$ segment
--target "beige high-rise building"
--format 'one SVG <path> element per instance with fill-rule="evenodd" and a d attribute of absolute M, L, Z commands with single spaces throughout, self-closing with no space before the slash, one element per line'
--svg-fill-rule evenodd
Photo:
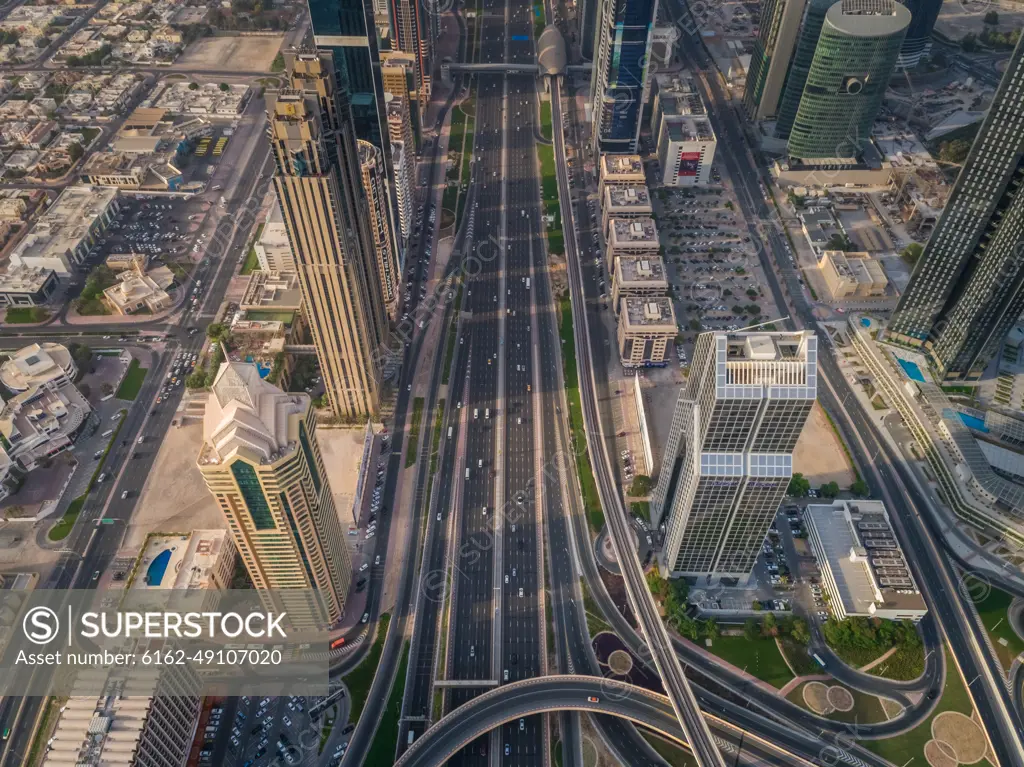
<path fill-rule="evenodd" d="M 361 168 L 363 190 L 368 204 L 369 222 L 376 255 L 377 278 L 380 284 L 386 307 L 391 318 L 395 320 L 398 307 L 399 288 L 401 273 L 397 258 L 396 236 L 392 229 L 391 220 L 387 213 L 387 172 L 379 149 L 367 141 L 359 140 L 357 144 Z"/>
<path fill-rule="evenodd" d="M 254 364 L 228 362 L 221 365 L 206 404 L 203 429 L 203 443 L 196 463 L 223 513 L 235 545 L 256 589 L 313 589 L 320 593 L 332 625 L 341 617 L 351 578 L 351 562 L 315 433 L 316 421 L 309 396 L 303 393 L 286 393 L 262 379 Z"/>
<path fill-rule="evenodd" d="M 271 139 L 278 169 L 274 179 L 285 224 L 293 249 L 307 318 L 317 352 L 329 405 L 338 417 L 364 417 L 378 411 L 380 392 L 380 371 L 387 335 L 386 304 L 377 265 L 369 212 L 363 191 L 359 155 L 347 111 L 339 110 L 334 89 L 334 62 L 329 53 L 286 55 L 290 85 L 267 99 Z"/>

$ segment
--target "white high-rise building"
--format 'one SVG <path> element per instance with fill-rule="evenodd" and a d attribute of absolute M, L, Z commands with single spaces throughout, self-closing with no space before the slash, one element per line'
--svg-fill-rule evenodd
<path fill-rule="evenodd" d="M 392 140 L 391 144 L 397 201 L 400 232 L 403 245 L 399 251 L 404 253 L 412 231 L 414 200 L 412 184 L 413 158 L 409 155 L 404 142 Z"/>
<path fill-rule="evenodd" d="M 689 380 L 678 398 L 658 480 L 652 499 L 652 519 L 655 525 L 666 524 L 665 539 L 659 561 L 663 574 L 677 576 L 745 579 L 751 571 L 767 531 L 792 477 L 792 453 L 816 397 L 816 336 L 810 331 L 786 333 L 774 332 L 704 333 L 698 338 Z"/>

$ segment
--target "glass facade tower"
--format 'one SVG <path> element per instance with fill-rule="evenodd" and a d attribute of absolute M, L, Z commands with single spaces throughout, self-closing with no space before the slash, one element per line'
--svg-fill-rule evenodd
<path fill-rule="evenodd" d="M 816 397 L 816 338 L 812 330 L 792 333 L 704 333 L 698 338 L 689 380 L 679 394 L 651 507 L 653 525 L 665 524 L 665 541 L 658 561 L 665 575 L 708 578 L 746 578 L 751 571 L 769 527 L 792 477 L 792 453 Z"/>
<path fill-rule="evenodd" d="M 1024 195 L 1020 194 L 1024 177 L 1024 43 L 1019 41 L 944 209 L 888 326 L 888 333 L 897 340 L 923 347 L 941 377 L 949 379 L 978 378 L 1024 310 L 1024 271 L 1021 267 L 1021 244 L 1024 240 Z"/>
<path fill-rule="evenodd" d="M 893 0 L 843 0 L 828 8 L 803 90 L 787 145 L 789 155 L 808 164 L 851 164 L 858 160 L 870 138 L 871 128 L 880 108 L 911 18 L 908 9 Z"/>
<path fill-rule="evenodd" d="M 591 86 L 591 100 L 594 112 L 594 152 L 632 153 L 636 151 L 643 110 L 649 88 L 648 69 L 652 33 L 656 16 L 658 0 L 604 0 L 599 5 L 599 15 L 596 20 L 595 55 Z"/>

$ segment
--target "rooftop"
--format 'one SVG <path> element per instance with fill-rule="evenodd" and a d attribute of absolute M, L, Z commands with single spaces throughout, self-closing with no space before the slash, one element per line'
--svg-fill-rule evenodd
<path fill-rule="evenodd" d="M 202 446 L 199 458 L 200 465 L 223 463 L 240 452 L 257 463 L 271 463 L 295 447 L 289 434 L 289 417 L 307 411 L 310 398 L 304 394 L 287 394 L 261 378 L 256 365 L 238 362 L 226 362 L 221 365 L 206 403 Z"/>
<path fill-rule="evenodd" d="M 642 160 L 640 156 L 635 154 L 611 154 L 607 153 L 601 155 L 601 172 L 606 177 L 617 175 L 638 175 L 643 176 L 644 172 Z"/>
<path fill-rule="evenodd" d="M 923 613 L 927 609 L 890 524 L 883 502 L 870 500 L 837 500 L 831 505 L 807 505 L 804 516 L 814 545 L 825 555 L 825 561 L 821 565 L 827 567 L 831 582 L 826 584 L 841 600 L 847 614 L 872 615 L 879 610 Z"/>
<path fill-rule="evenodd" d="M 242 310 L 265 310 L 282 311 L 299 309 L 302 299 L 297 277 L 294 273 L 269 271 L 271 272 L 255 271 L 251 276 L 239 305 Z"/>
<path fill-rule="evenodd" d="M 615 275 L 620 285 L 626 285 L 639 283 L 644 284 L 656 283 L 667 287 L 664 262 L 661 257 L 641 256 L 617 256 L 616 261 Z"/>
<path fill-rule="evenodd" d="M 692 141 L 715 141 L 715 135 L 709 120 L 703 117 L 671 116 L 666 113 L 663 119 L 663 125 L 668 134 L 670 140 L 677 142 Z"/>
<path fill-rule="evenodd" d="M 118 189 L 79 184 L 67 187 L 45 213 L 12 253 L 12 263 L 17 264 L 28 258 L 61 258 L 69 251 L 74 251 L 88 235 L 95 222 L 117 198 Z"/>
<path fill-rule="evenodd" d="M 609 187 L 605 193 L 606 201 L 612 208 L 620 208 L 644 210 L 651 210 L 651 200 L 649 191 L 645 185 L 633 185 L 620 187 Z"/>
<path fill-rule="evenodd" d="M 630 220 L 612 219 L 610 223 L 611 241 L 613 245 L 618 243 L 627 244 L 647 243 L 656 245 L 660 245 L 657 229 L 653 218 L 639 218 Z"/>
<path fill-rule="evenodd" d="M 48 342 L 43 344 L 33 343 L 12 354 L 0 367 L 0 380 L 11 392 L 23 392 L 35 387 L 42 386 L 55 379 L 73 376 L 76 368 L 70 353 L 66 347 L 57 343 Z"/>
<path fill-rule="evenodd" d="M 621 316 L 626 318 L 628 328 L 636 328 L 665 329 L 673 334 L 677 332 L 674 313 L 670 299 L 663 297 L 653 298 L 649 297 L 641 298 L 628 298 L 621 298 Z"/>
<path fill-rule="evenodd" d="M 153 534 L 147 540 L 138 560 L 138 574 L 131 584 L 135 590 L 212 588 L 216 586 L 216 570 L 222 563 L 222 557 L 232 552 L 233 545 L 227 530 L 195 530 L 185 534 Z"/>
<path fill-rule="evenodd" d="M 55 272 L 51 269 L 22 266 L 12 266 L 4 273 L 0 275 L 0 293 L 34 293 L 42 289 L 48 280 L 55 278 Z"/>

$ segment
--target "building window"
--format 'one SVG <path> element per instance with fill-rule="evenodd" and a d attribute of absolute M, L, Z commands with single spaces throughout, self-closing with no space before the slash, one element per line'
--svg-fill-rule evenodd
<path fill-rule="evenodd" d="M 276 526 L 268 503 L 255 471 L 249 464 L 241 460 L 236 460 L 231 466 L 232 473 L 237 483 L 250 516 L 256 530 L 274 529 Z"/>
<path fill-rule="evenodd" d="M 304 422 L 300 420 L 299 425 L 299 431 L 300 443 L 310 471 L 315 489 L 318 495 L 321 491 L 321 481 L 319 473 L 318 465 L 316 461 L 308 439 L 305 427 Z"/>

